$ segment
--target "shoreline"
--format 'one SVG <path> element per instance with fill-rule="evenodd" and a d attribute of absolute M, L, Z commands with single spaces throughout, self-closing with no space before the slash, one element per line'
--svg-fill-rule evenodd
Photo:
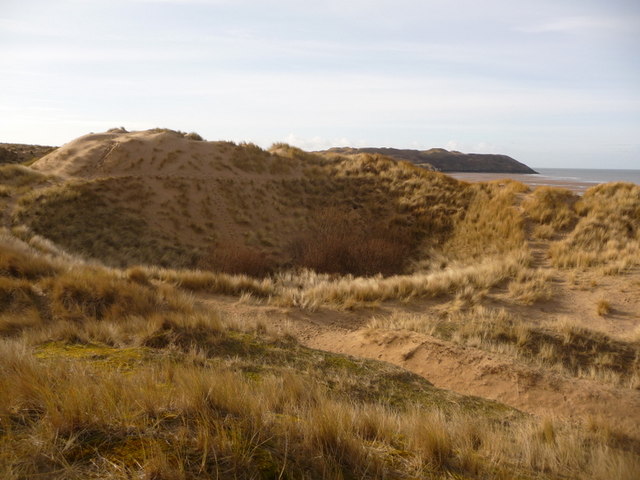
<path fill-rule="evenodd" d="M 582 194 L 589 188 L 604 182 L 590 181 L 592 182 L 564 179 L 555 179 L 539 174 L 523 174 L 501 173 L 467 172 L 441 172 L 459 180 L 473 183 L 482 182 L 486 182 L 504 179 L 510 179 L 518 181 L 531 187 L 550 186 L 560 188 L 565 188 L 579 194 Z"/>

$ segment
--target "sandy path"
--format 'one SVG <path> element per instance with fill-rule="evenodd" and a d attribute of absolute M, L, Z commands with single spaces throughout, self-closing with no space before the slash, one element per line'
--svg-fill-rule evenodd
<path fill-rule="evenodd" d="M 427 379 L 437 387 L 454 391 L 461 394 L 478 396 L 498 401 L 527 412 L 544 417 L 559 417 L 575 420 L 596 419 L 616 430 L 640 440 L 640 391 L 618 388 L 591 380 L 569 377 L 558 372 L 526 365 L 509 356 L 449 342 L 427 335 L 405 330 L 373 330 L 366 327 L 368 319 L 379 311 L 342 312 L 325 309 L 315 312 L 310 312 L 237 302 L 235 298 L 217 297 L 198 297 L 204 304 L 240 321 L 260 321 L 274 329 L 284 329 L 296 336 L 303 345 L 321 350 L 379 360 L 400 366 Z"/>
<path fill-rule="evenodd" d="M 620 389 L 588 380 L 567 377 L 557 372 L 530 367 L 519 363 L 510 357 L 448 342 L 426 335 L 404 330 L 389 331 L 360 329 L 347 334 L 328 331 L 306 343 L 315 348 L 380 360 L 398 365 L 422 376 L 438 387 L 469 395 L 474 395 L 498 401 L 539 416 L 562 417 L 577 420 L 589 418 L 600 419 L 635 438 L 640 438 L 640 393 L 636 390 Z"/>

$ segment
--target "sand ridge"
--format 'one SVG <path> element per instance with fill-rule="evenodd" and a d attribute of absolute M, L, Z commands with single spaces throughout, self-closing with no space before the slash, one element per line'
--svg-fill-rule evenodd
<path fill-rule="evenodd" d="M 122 255 L 108 246 L 118 244 L 116 236 L 101 240 L 111 252 L 108 264 L 120 266 L 132 264 L 126 253 L 137 250 L 135 238 L 145 238 L 143 249 L 159 238 L 164 246 L 160 256 L 170 259 L 161 264 L 177 267 L 208 266 L 212 249 L 219 251 L 245 249 L 241 254 L 268 257 L 267 263 L 280 266 L 291 264 L 291 245 L 318 226 L 325 217 L 338 213 L 352 225 L 355 221 L 372 229 L 368 236 L 385 236 L 379 232 L 400 231 L 410 233 L 394 236 L 394 242 L 403 244 L 401 253 L 418 248 L 420 242 L 439 238 L 445 234 L 453 214 L 464 207 L 466 186 L 444 175 L 382 157 L 347 157 L 314 155 L 284 144 L 275 144 L 268 152 L 254 145 L 204 141 L 194 134 L 158 129 L 139 132 L 117 130 L 83 136 L 35 162 L 32 169 L 53 176 L 59 188 L 43 190 L 39 199 L 24 204 L 22 220 L 41 233 L 58 229 L 49 221 L 68 199 L 77 203 L 69 214 L 82 210 L 91 211 L 101 202 L 105 225 L 100 232 L 120 231 L 127 236 L 128 224 L 140 226 Z M 55 241 L 67 242 L 66 248 L 99 257 L 104 249 L 92 249 L 93 239 L 76 240 L 76 231 L 56 235 Z M 136 257 L 134 261 L 147 263 L 152 251 Z M 164 254 L 173 245 L 180 246 L 181 253 Z M 132 218 L 121 225 L 110 225 L 126 215 Z M 90 236 L 83 225 L 77 225 L 80 235 Z M 30 216 L 29 209 L 38 211 Z"/>
<path fill-rule="evenodd" d="M 88 179 L 115 176 L 171 176 L 198 177 L 219 175 L 219 169 L 215 168 L 215 163 L 227 160 L 232 150 L 228 142 L 210 142 L 193 140 L 175 132 L 163 130 L 150 130 L 137 132 L 122 132 L 118 131 L 85 135 L 64 145 L 57 150 L 34 163 L 33 168 L 45 173 L 67 177 L 76 177 Z"/>

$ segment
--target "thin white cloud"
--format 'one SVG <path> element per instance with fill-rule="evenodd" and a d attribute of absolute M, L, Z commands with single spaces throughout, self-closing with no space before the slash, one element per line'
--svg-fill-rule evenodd
<path fill-rule="evenodd" d="M 132 1 L 135 3 L 160 4 L 184 4 L 186 5 L 191 4 L 212 5 L 210 6 L 225 5 L 231 5 L 239 3 L 243 3 L 236 0 L 126 0 L 128 1 Z"/>
<path fill-rule="evenodd" d="M 466 142 L 454 140 L 450 140 L 442 147 L 451 151 L 460 151 L 466 153 L 504 153 L 505 149 L 500 146 L 488 141 L 470 142 Z"/>
<path fill-rule="evenodd" d="M 63 37 L 67 36 L 64 32 L 53 27 L 47 27 L 37 23 L 17 20 L 9 18 L 0 18 L 0 33 L 7 33 L 19 35 L 25 35 L 39 37 L 47 36 L 48 37 Z"/>
<path fill-rule="evenodd" d="M 540 23 L 519 27 L 515 30 L 530 33 L 570 33 L 595 30 L 612 30 L 619 31 L 638 27 L 638 18 L 606 17 L 584 16 L 574 16 L 555 19 Z"/>
<path fill-rule="evenodd" d="M 460 151 L 462 147 L 459 141 L 450 140 L 445 144 L 444 148 L 451 151 Z"/>
<path fill-rule="evenodd" d="M 319 136 L 309 137 L 303 137 L 290 133 L 282 140 L 286 143 L 308 151 L 313 151 L 322 150 L 337 146 L 355 147 L 360 146 L 365 146 L 362 140 L 358 141 L 352 141 L 345 137 L 328 138 Z"/>

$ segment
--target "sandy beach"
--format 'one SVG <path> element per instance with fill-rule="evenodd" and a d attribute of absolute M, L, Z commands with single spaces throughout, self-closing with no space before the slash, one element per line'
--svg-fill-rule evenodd
<path fill-rule="evenodd" d="M 573 181 L 566 179 L 555 179 L 536 174 L 520 174 L 498 173 L 455 172 L 445 172 L 449 175 L 457 179 L 469 182 L 485 182 L 507 178 L 519 181 L 534 188 L 541 186 L 550 186 L 568 189 L 577 193 L 581 194 L 589 188 L 599 183 L 595 182 L 587 182 Z"/>

